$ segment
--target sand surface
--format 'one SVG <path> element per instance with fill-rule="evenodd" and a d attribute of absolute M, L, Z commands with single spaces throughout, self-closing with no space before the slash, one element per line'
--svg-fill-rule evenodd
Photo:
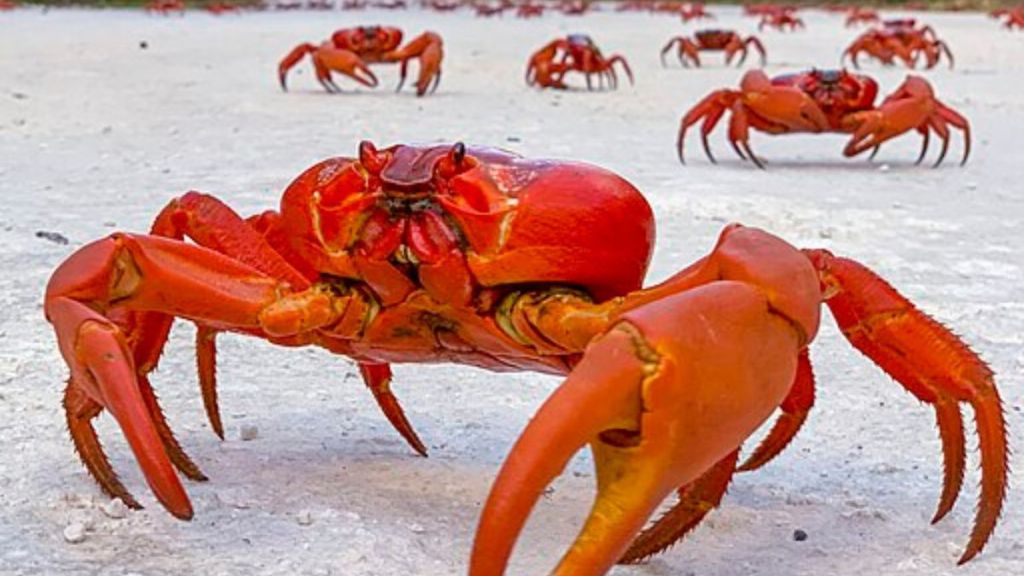
<path fill-rule="evenodd" d="M 709 90 L 736 85 L 741 74 L 711 54 L 703 71 L 660 67 L 657 51 L 670 36 L 692 30 L 671 17 L 601 13 L 578 18 L 550 15 L 537 20 L 479 19 L 467 12 L 256 13 L 216 18 L 200 12 L 166 19 L 132 11 L 22 10 L 0 14 L 0 470 L 0 574 L 224 574 L 447 575 L 464 573 L 478 514 L 499 465 L 523 426 L 559 380 L 535 374 L 497 374 L 449 365 L 396 367 L 395 389 L 430 450 L 430 459 L 415 458 L 379 414 L 350 361 L 313 349 L 283 349 L 235 335 L 221 338 L 220 390 L 228 437 L 221 443 L 205 423 L 193 365 L 191 325 L 177 325 L 154 381 L 178 437 L 212 480 L 186 486 L 197 510 L 193 522 L 174 521 L 150 495 L 119 432 L 108 417 L 98 422 L 114 465 L 147 509 L 114 519 L 102 511 L 107 502 L 76 457 L 64 426 L 60 397 L 66 372 L 40 305 L 49 272 L 78 246 L 117 230 L 143 231 L 169 199 L 191 188 L 214 193 L 245 215 L 276 206 L 280 192 L 302 169 L 327 156 L 353 154 L 362 138 L 385 144 L 456 140 L 505 147 L 525 155 L 585 160 L 618 171 L 645 192 L 656 213 L 660 233 L 649 279 L 657 282 L 707 252 L 721 227 L 732 220 L 764 227 L 801 246 L 829 248 L 873 266 L 933 316 L 950 325 L 992 365 L 1006 402 L 1012 445 L 1024 443 L 1024 259 L 1024 188 L 1020 149 L 1024 125 L 1024 34 L 1006 32 L 981 14 L 924 15 L 956 52 L 958 67 L 927 72 L 940 97 L 972 121 L 976 147 L 968 166 L 914 167 L 919 139 L 912 135 L 885 147 L 875 162 L 842 159 L 843 136 L 754 137 L 754 145 L 771 164 L 766 173 L 734 159 L 721 132 L 712 139 L 722 163 L 708 164 L 692 139 L 689 167 L 679 166 L 672 149 L 680 114 Z M 1003 521 L 983 556 L 963 568 L 954 566 L 970 529 L 978 482 L 973 433 L 966 493 L 948 520 L 929 526 L 941 485 L 941 455 L 932 413 L 847 345 L 828 318 L 812 350 L 819 383 L 818 404 L 804 431 L 785 454 L 761 472 L 737 476 L 723 505 L 688 540 L 644 566 L 615 569 L 617 575 L 1007 575 L 1024 573 L 1024 477 L 1015 471 Z M 445 36 L 447 55 L 440 91 L 427 99 L 392 92 L 398 71 L 379 67 L 382 88 L 323 94 L 305 62 L 292 76 L 292 93 L 281 93 L 274 76 L 278 59 L 299 41 L 319 41 L 340 26 L 374 23 L 400 25 L 411 35 L 430 28 Z M 607 93 L 534 91 L 522 83 L 527 54 L 558 34 L 589 31 L 606 51 L 623 53 L 633 65 L 638 83 Z M 509 574 L 545 574 L 578 528 L 592 497 L 592 464 L 581 455 L 542 501 L 521 540 Z M 854 35 L 837 16 L 807 11 L 805 33 L 764 32 L 772 73 L 837 65 L 839 53 Z M 753 33 L 756 24 L 733 8 L 716 8 L 718 25 Z M 867 65 L 887 93 L 907 72 Z M 63 531 L 76 523 L 84 528 L 84 542 L 68 543 Z M 60 233 L 70 241 L 65 246 L 36 236 L 38 232 Z M 243 442 L 241 428 L 255 427 L 256 438 Z M 950 157 L 960 156 L 960 138 L 955 137 Z"/>

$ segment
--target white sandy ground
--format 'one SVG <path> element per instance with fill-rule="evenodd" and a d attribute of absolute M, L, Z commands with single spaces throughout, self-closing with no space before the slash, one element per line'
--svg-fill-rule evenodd
<path fill-rule="evenodd" d="M 1024 132 L 1024 34 L 1004 32 L 982 14 L 923 15 L 954 48 L 958 68 L 927 73 L 942 99 L 972 119 L 976 152 L 965 169 L 952 162 L 938 170 L 914 167 L 918 137 L 889 144 L 874 163 L 841 158 L 842 136 L 755 137 L 754 145 L 772 164 L 766 173 L 734 160 L 721 133 L 714 138 L 722 163 L 712 167 L 690 141 L 692 163 L 684 168 L 675 161 L 673 143 L 680 113 L 711 89 L 735 85 L 741 74 L 711 55 L 704 70 L 661 69 L 656 54 L 670 35 L 695 29 L 668 17 L 608 13 L 527 21 L 420 12 L 264 13 L 216 18 L 202 13 L 167 18 L 126 11 L 23 10 L 0 14 L 0 499 L 0 574 L 230 574 L 443 575 L 464 573 L 478 514 L 499 465 L 523 426 L 559 380 L 530 373 L 503 375 L 449 365 L 396 367 L 396 389 L 432 456 L 416 458 L 381 417 L 349 361 L 312 349 L 279 349 L 249 338 L 222 338 L 220 394 L 229 437 L 221 443 L 205 423 L 193 366 L 190 325 L 176 327 L 155 382 L 178 437 L 212 480 L 186 486 L 197 509 L 193 522 L 176 521 L 155 503 L 111 419 L 100 418 L 100 431 L 116 467 L 148 508 L 115 520 L 100 510 L 107 502 L 76 457 L 64 427 L 60 396 L 66 371 L 40 307 L 49 272 L 76 248 L 117 229 L 143 231 L 167 200 L 192 188 L 214 193 L 246 215 L 276 205 L 280 191 L 304 168 L 328 155 L 353 154 L 361 138 L 379 143 L 464 141 L 506 147 L 530 156 L 581 159 L 614 169 L 646 192 L 660 226 L 650 281 L 662 279 L 708 251 L 724 223 L 737 221 L 766 228 L 801 246 L 828 247 L 876 268 L 922 307 L 961 334 L 994 368 L 1005 400 L 1013 446 L 1024 446 L 1024 275 L 1020 253 L 1024 232 L 1021 136 Z M 976 450 L 961 504 L 946 521 L 929 526 L 941 483 L 941 455 L 932 413 L 848 346 L 828 317 L 812 350 L 819 382 L 819 404 L 793 447 L 763 471 L 738 476 L 723 504 L 688 540 L 643 566 L 614 569 L 617 575 L 1011 575 L 1024 573 L 1024 466 L 1017 461 L 1003 520 L 983 556 L 963 568 L 954 567 L 970 528 L 976 495 Z M 276 61 L 299 41 L 318 41 L 340 26 L 376 23 L 401 25 L 410 35 L 429 28 L 445 36 L 447 56 L 441 90 L 427 99 L 392 92 L 398 71 L 380 68 L 381 89 L 331 96 L 320 91 L 305 62 L 292 77 L 293 92 L 284 95 L 275 84 Z M 624 53 L 634 65 L 638 85 L 610 93 L 534 92 L 521 81 L 527 54 L 557 34 L 589 31 L 606 51 Z M 541 502 L 521 539 L 510 574 L 544 574 L 575 533 L 592 497 L 592 468 L 584 455 Z M 763 33 L 773 73 L 834 64 L 852 35 L 837 16 L 808 11 L 806 33 Z M 719 26 L 755 31 L 736 9 L 715 8 Z M 906 72 L 869 66 L 886 92 L 896 87 Z M 74 522 L 86 526 L 85 541 L 70 545 L 61 533 Z M 35 237 L 37 231 L 60 232 L 71 244 L 60 245 Z M 259 428 L 254 441 L 240 440 L 242 426 Z"/>

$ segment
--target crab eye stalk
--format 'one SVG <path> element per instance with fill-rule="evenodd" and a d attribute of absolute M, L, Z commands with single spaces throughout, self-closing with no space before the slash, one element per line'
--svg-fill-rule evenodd
<path fill-rule="evenodd" d="M 376 175 L 380 173 L 386 162 L 386 155 L 378 152 L 375 146 L 369 141 L 363 140 L 359 145 L 359 160 L 361 165 L 369 172 Z"/>
<path fill-rule="evenodd" d="M 460 141 L 454 144 L 450 153 L 452 162 L 456 166 L 461 165 L 466 153 L 466 148 L 464 143 Z"/>

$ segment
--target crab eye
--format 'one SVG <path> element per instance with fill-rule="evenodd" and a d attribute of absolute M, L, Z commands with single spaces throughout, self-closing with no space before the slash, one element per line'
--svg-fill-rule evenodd
<path fill-rule="evenodd" d="M 437 165 L 435 173 L 445 179 L 451 178 L 458 174 L 470 169 L 477 164 L 470 159 L 466 159 L 466 147 L 464 143 L 460 142 L 456 142 L 451 148 L 447 154 Z"/>

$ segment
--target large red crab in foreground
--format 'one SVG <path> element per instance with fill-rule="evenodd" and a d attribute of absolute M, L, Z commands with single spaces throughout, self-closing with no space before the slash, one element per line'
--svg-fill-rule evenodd
<path fill-rule="evenodd" d="M 703 147 L 710 160 L 715 161 L 707 139 L 727 111 L 731 111 L 728 138 L 737 155 L 763 168 L 762 163 L 749 147 L 750 128 L 771 134 L 839 132 L 853 135 L 842 152 L 849 158 L 872 149 L 872 158 L 884 142 L 913 130 L 923 137 L 918 163 L 925 158 L 932 130 L 942 139 L 942 148 L 935 167 L 942 162 L 948 150 L 951 126 L 963 131 L 965 140 L 961 165 L 967 162 L 971 147 L 970 126 L 964 117 L 938 100 L 930 84 L 923 78 L 911 75 L 879 105 L 875 105 L 878 89 L 877 83 L 870 77 L 841 70 L 816 70 L 778 76 L 770 79 L 761 71 L 746 72 L 738 90 L 723 89 L 712 92 L 683 116 L 677 142 L 679 160 L 684 161 L 684 141 L 687 130 L 700 121 Z"/>
<path fill-rule="evenodd" d="M 432 93 L 440 83 L 443 52 L 443 41 L 437 33 L 427 31 L 400 48 L 404 33 L 399 28 L 380 26 L 364 26 L 337 30 L 330 39 L 319 46 L 307 43 L 300 44 L 287 54 L 278 67 L 280 86 L 287 91 L 287 72 L 308 54 L 312 59 L 317 79 L 328 92 L 342 92 L 332 78 L 331 71 L 341 73 L 368 87 L 376 87 L 379 82 L 367 64 L 384 63 L 400 63 L 400 80 L 396 91 L 401 90 L 406 78 L 408 62 L 413 59 L 419 59 L 419 74 L 415 84 L 417 95 L 422 97 L 429 89 Z"/>
<path fill-rule="evenodd" d="M 154 494 L 173 515 L 187 520 L 194 512 L 174 469 L 193 479 L 205 478 L 173 438 L 149 382 L 175 317 L 197 323 L 200 379 L 208 412 L 219 432 L 214 377 L 216 332 L 235 331 L 287 346 L 316 345 L 355 360 L 384 412 L 418 452 L 424 450 L 390 390 L 392 362 L 457 362 L 501 371 L 534 370 L 567 376 L 520 436 L 491 490 L 480 521 L 469 571 L 472 576 L 500 575 L 526 518 L 544 490 L 577 451 L 589 443 L 596 461 L 598 490 L 591 516 L 554 573 L 575 576 L 601 575 L 617 561 L 635 562 L 675 543 L 720 500 L 734 472 L 758 468 L 779 453 L 799 430 L 813 404 L 814 390 L 808 347 L 817 334 L 821 304 L 827 304 L 848 340 L 921 400 L 935 407 L 945 458 L 944 486 L 936 520 L 952 509 L 961 487 L 965 455 L 961 402 L 973 410 L 980 440 L 982 487 L 976 522 L 961 562 L 980 553 L 997 523 L 1006 486 L 1008 448 L 1001 402 L 990 370 L 960 339 L 921 312 L 865 266 L 822 250 L 801 250 L 762 230 L 730 224 L 708 255 L 658 285 L 640 288 L 653 246 L 652 210 L 634 187 L 611 172 L 581 163 L 525 159 L 503 151 L 454 145 L 376 147 L 363 142 L 357 158 L 331 158 L 306 170 L 285 191 L 279 210 L 244 219 L 213 196 L 192 192 L 173 201 L 158 215 L 150 234 L 118 233 L 84 246 L 57 269 L 46 288 L 45 309 L 71 373 L 63 398 L 74 446 L 105 492 L 139 507 L 111 469 L 91 421 L 105 410 L 119 423 Z M 782 411 L 776 426 L 745 463 L 737 466 L 740 445 L 778 409 Z M 681 501 L 649 529 L 640 531 L 659 504 L 676 490 Z"/>
<path fill-rule="evenodd" d="M 525 78 L 528 85 L 543 88 L 568 89 L 568 85 L 564 81 L 565 75 L 571 71 L 579 72 L 585 75 L 588 91 L 593 89 L 592 76 L 597 75 L 599 89 L 603 88 L 606 80 L 609 88 L 617 88 L 618 78 L 614 67 L 615 63 L 621 65 L 632 85 L 633 82 L 632 72 L 625 58 L 617 54 L 605 57 L 589 34 L 571 34 L 565 37 L 553 40 L 532 54 L 528 62 Z"/>
<path fill-rule="evenodd" d="M 680 63 L 689 68 L 690 62 L 697 67 L 701 66 L 699 51 L 721 51 L 725 53 L 725 61 L 728 66 L 737 54 L 741 55 L 736 65 L 741 67 L 748 55 L 748 47 L 752 46 L 760 55 L 761 67 L 766 64 L 766 55 L 764 47 L 758 38 L 752 35 L 744 38 L 734 31 L 718 29 L 705 29 L 695 33 L 692 39 L 681 36 L 673 37 L 661 50 L 661 63 L 665 66 L 665 55 L 678 43 L 677 55 Z"/>

